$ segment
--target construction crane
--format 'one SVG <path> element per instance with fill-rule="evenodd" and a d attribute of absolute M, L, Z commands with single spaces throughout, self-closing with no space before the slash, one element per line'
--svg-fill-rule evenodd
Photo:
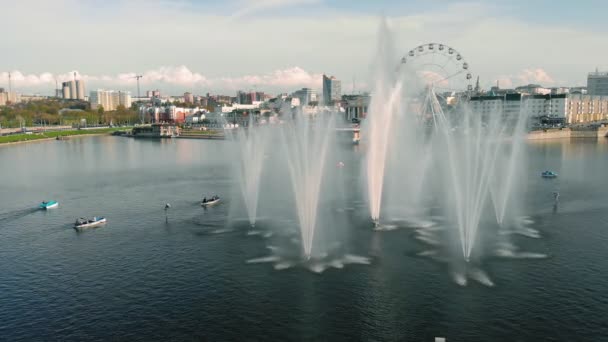
<path fill-rule="evenodd" d="M 137 75 L 131 78 L 136 78 L 137 82 L 137 89 L 138 101 L 141 101 L 140 90 L 140 82 L 139 80 L 144 76 L 140 75 Z"/>

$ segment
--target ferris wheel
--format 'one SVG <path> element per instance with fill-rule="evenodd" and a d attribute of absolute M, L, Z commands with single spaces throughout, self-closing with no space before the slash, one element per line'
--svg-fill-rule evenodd
<path fill-rule="evenodd" d="M 464 58 L 462 54 L 455 49 L 444 44 L 434 43 L 427 43 L 416 47 L 408 52 L 401 60 L 400 70 L 407 70 L 407 72 L 414 73 L 417 79 L 424 86 L 431 86 L 439 92 L 469 93 L 473 90 L 472 83 L 472 77 L 469 64 Z"/>

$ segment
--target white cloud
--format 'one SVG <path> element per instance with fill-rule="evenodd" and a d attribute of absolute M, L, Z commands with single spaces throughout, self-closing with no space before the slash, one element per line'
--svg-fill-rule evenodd
<path fill-rule="evenodd" d="M 299 67 L 294 67 L 272 71 L 264 74 L 256 74 L 234 77 L 227 77 L 209 78 L 198 72 L 191 71 L 187 66 L 165 66 L 145 71 L 140 80 L 141 86 L 188 90 L 204 88 L 221 89 L 225 91 L 245 90 L 255 88 L 260 90 L 279 91 L 292 91 L 302 87 L 308 87 L 317 89 L 321 87 L 322 74 L 309 72 Z M 73 79 L 75 72 L 77 79 L 84 79 L 88 89 L 100 88 L 116 88 L 134 90 L 136 86 L 136 72 L 125 72 L 119 73 L 114 76 L 102 75 L 92 75 L 82 74 L 77 71 L 72 71 L 60 74 L 53 74 L 49 72 L 44 72 L 40 74 L 27 74 L 15 69 L 11 73 L 14 89 L 54 89 L 55 79 L 60 83 L 64 81 Z M 0 83 L 8 83 L 8 72 L 0 72 Z"/>
<path fill-rule="evenodd" d="M 547 87 L 555 86 L 556 82 L 550 74 L 545 70 L 541 68 L 530 68 L 528 69 L 524 69 L 514 75 L 503 75 L 498 77 L 497 80 L 501 88 L 510 88 L 522 85 L 534 84 L 538 84 Z"/>
<path fill-rule="evenodd" d="M 314 79 L 318 73 L 325 72 L 336 76 L 346 84 L 354 77 L 360 83 L 373 84 L 369 78 L 379 21 L 377 13 L 351 12 L 329 7 L 316 0 L 276 0 L 236 2 L 243 7 L 236 15 L 244 20 L 229 20 L 235 5 L 235 0 L 228 0 L 208 6 L 195 6 L 185 1 L 149 0 L 116 1 L 107 3 L 70 0 L 21 0 L 3 8 L 3 19 L 0 23 L 0 32 L 12 32 L 2 37 L 1 69 L 27 71 L 37 77 L 26 83 L 53 84 L 43 72 L 60 74 L 67 79 L 72 77 L 61 73 L 65 70 L 79 69 L 91 84 L 121 80 L 125 87 L 134 87 L 135 79 L 128 79 L 136 73 L 161 84 L 172 85 L 171 91 L 200 90 L 201 86 L 214 93 L 255 83 L 261 91 L 264 84 L 315 83 L 306 81 L 306 72 Z M 418 11 L 390 17 L 398 53 L 402 55 L 419 44 L 438 41 L 457 48 L 469 63 L 474 78 L 479 74 L 482 87 L 487 88 L 503 75 L 516 85 L 523 83 L 523 79 L 548 81 L 546 77 L 533 71 L 541 67 L 556 85 L 580 85 L 584 82 L 587 72 L 606 65 L 604 56 L 608 55 L 608 46 L 605 42 L 606 33 L 579 27 L 525 22 L 502 16 L 500 12 L 482 2 L 464 4 L 445 1 L 445 6 L 434 12 Z M 293 71 L 281 75 L 286 80 L 270 82 L 277 76 L 273 70 L 289 70 L 298 65 L 305 73 Z M 170 66 L 161 71 L 159 65 Z"/>

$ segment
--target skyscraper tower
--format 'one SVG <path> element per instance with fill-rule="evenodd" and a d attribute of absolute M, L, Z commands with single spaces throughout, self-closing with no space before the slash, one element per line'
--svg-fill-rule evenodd
<path fill-rule="evenodd" d="M 341 81 L 337 80 L 334 76 L 328 76 L 324 74 L 323 77 L 323 100 L 326 105 L 331 105 L 336 102 L 341 100 Z"/>

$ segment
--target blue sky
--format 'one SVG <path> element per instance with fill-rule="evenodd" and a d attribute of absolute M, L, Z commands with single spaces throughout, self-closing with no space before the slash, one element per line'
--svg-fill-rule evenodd
<path fill-rule="evenodd" d="M 129 76 L 143 74 L 144 88 L 160 88 L 169 92 L 193 91 L 197 93 L 233 92 L 237 89 L 265 89 L 272 92 L 291 91 L 303 86 L 320 87 L 320 73 L 330 73 L 350 84 L 356 78 L 362 89 L 369 83 L 381 15 L 387 16 L 399 55 L 425 42 L 440 42 L 456 47 L 466 58 L 474 75 L 479 75 L 483 86 L 488 87 L 498 80 L 506 86 L 532 82 L 548 85 L 584 85 L 587 72 L 596 68 L 608 69 L 607 19 L 608 1 L 593 0 L 571 1 L 528 0 L 496 1 L 457 1 L 443 0 L 409 1 L 384 0 L 370 1 L 338 0 L 175 0 L 111 0 L 102 2 L 91 0 L 24 0 L 18 1 L 0 0 L 4 13 L 0 28 L 3 33 L 3 52 L 0 56 L 0 87 L 5 86 L 8 70 L 14 74 L 15 86 L 27 92 L 51 93 L 55 78 L 63 80 L 76 70 L 87 81 L 89 90 L 98 87 L 134 90 L 136 85 Z"/>

